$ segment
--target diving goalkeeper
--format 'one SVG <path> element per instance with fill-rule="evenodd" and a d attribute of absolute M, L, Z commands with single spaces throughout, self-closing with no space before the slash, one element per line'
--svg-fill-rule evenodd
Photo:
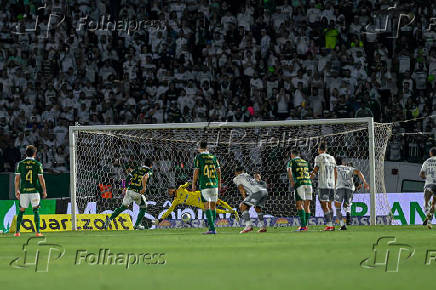
<path fill-rule="evenodd" d="M 179 186 L 177 190 L 171 187 L 168 191 L 169 195 L 174 197 L 171 206 L 167 210 L 161 217 L 161 218 L 154 221 L 154 224 L 159 224 L 163 220 L 167 218 L 175 209 L 179 205 L 185 205 L 195 207 L 204 210 L 204 202 L 201 201 L 201 196 L 200 191 L 190 191 L 186 188 L 191 184 L 188 182 Z M 217 205 L 219 208 L 215 209 L 218 214 L 223 213 L 230 213 L 235 215 L 235 219 L 239 222 L 239 216 L 236 210 L 232 209 L 229 204 L 219 199 L 218 198 Z"/>

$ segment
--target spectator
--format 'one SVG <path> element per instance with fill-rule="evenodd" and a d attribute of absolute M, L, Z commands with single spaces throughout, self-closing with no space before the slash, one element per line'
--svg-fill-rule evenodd
<path fill-rule="evenodd" d="M 82 0 L 69 2 L 64 7 L 48 1 L 49 9 L 66 15 L 66 21 L 50 31 L 48 39 L 41 37 L 42 30 L 35 33 L 13 34 L 7 32 L 15 29 L 17 15 L 27 13 L 29 21 L 23 20 L 22 31 L 36 19 L 36 9 L 30 9 L 31 1 L 16 6 L 13 1 L 6 1 L 0 17 L 0 127 L 3 135 L 0 147 L 4 161 L 4 170 L 13 170 L 16 155 L 21 157 L 24 146 L 33 142 L 41 145 L 40 154 L 57 172 L 68 168 L 56 164 L 67 155 L 67 124 L 109 124 L 211 121 L 243 121 L 360 116 L 373 116 L 378 121 L 398 122 L 404 119 L 434 115 L 436 110 L 436 48 L 433 40 L 436 33 L 436 25 L 428 29 L 428 11 L 436 10 L 436 3 L 430 1 L 425 9 L 415 9 L 416 24 L 401 28 L 395 47 L 392 37 L 395 27 L 388 26 L 385 33 L 379 32 L 384 17 L 372 17 L 374 9 L 387 9 L 390 5 L 372 0 L 356 2 L 353 8 L 346 2 L 316 1 L 249 1 L 243 6 L 227 0 L 221 1 L 219 8 L 204 1 L 187 4 L 179 0 L 166 4 L 156 1 L 123 1 L 122 9 L 113 9 L 111 4 Z M 83 14 L 94 20 L 114 10 L 113 18 L 159 19 L 166 29 L 145 29 L 134 32 L 77 30 L 75 26 Z M 431 135 L 436 136 L 436 120 L 421 119 L 412 130 L 428 130 Z M 406 160 L 410 152 L 421 152 L 421 147 L 427 140 L 413 140 L 418 146 L 411 151 L 408 147 L 401 151 L 400 159 Z M 392 157 L 397 158 L 397 149 L 391 147 Z M 61 146 L 65 147 L 63 152 L 54 152 Z M 402 136 L 398 142 L 406 142 Z"/>

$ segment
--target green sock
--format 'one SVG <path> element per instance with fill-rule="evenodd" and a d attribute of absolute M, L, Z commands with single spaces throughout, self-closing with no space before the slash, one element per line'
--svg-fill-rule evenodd
<path fill-rule="evenodd" d="M 20 228 L 22 221 L 24 213 L 25 212 L 19 211 L 17 219 L 16 230 L 17 233 L 20 232 Z"/>
<path fill-rule="evenodd" d="M 206 215 L 208 222 L 209 226 L 209 230 L 211 231 L 215 231 L 215 228 L 213 219 L 213 215 L 212 210 L 208 209 L 207 211 L 206 209 Z"/>
<path fill-rule="evenodd" d="M 213 211 L 212 209 L 213 219 L 213 223 L 215 224 L 217 214 L 216 213 L 216 209 L 214 209 Z"/>
<path fill-rule="evenodd" d="M 305 214 L 306 224 L 307 225 L 309 221 L 311 214 L 310 212 L 306 212 Z"/>
<path fill-rule="evenodd" d="M 38 208 L 33 210 L 34 214 L 34 220 L 37 234 L 38 233 L 40 232 L 40 217 Z"/>
<path fill-rule="evenodd" d="M 112 221 L 115 218 L 122 212 L 126 209 L 128 208 L 122 205 L 121 207 L 115 209 L 110 218 Z"/>
<path fill-rule="evenodd" d="M 301 223 L 301 227 L 305 227 L 306 225 L 306 217 L 304 209 L 303 210 L 299 210 L 298 213 L 298 214 L 300 218 Z"/>
<path fill-rule="evenodd" d="M 136 226 L 140 225 L 142 220 L 145 215 L 146 211 L 146 209 L 141 208 L 139 212 L 135 223 L 135 227 L 138 227 Z"/>

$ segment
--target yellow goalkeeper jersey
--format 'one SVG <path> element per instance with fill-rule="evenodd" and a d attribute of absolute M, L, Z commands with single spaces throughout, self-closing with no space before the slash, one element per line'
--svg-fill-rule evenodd
<path fill-rule="evenodd" d="M 166 219 L 174 210 L 177 206 L 183 204 L 197 208 L 204 209 L 204 204 L 201 200 L 201 191 L 190 191 L 186 189 L 190 184 L 189 182 L 183 185 L 179 186 L 179 187 L 176 191 L 176 195 L 170 207 L 162 216 L 161 219 Z M 233 213 L 237 215 L 236 211 L 231 208 L 227 203 L 219 199 L 218 198 L 217 205 L 225 209 L 216 209 L 218 213 Z"/>
<path fill-rule="evenodd" d="M 201 200 L 201 195 L 200 191 L 189 191 L 186 189 L 190 184 L 188 183 L 184 183 L 186 184 L 180 186 L 176 191 L 176 196 L 173 201 L 170 207 L 162 216 L 161 219 L 166 219 L 171 212 L 173 212 L 176 207 L 181 204 L 186 204 L 186 205 L 195 207 L 203 209 L 204 205 L 202 201 Z"/>

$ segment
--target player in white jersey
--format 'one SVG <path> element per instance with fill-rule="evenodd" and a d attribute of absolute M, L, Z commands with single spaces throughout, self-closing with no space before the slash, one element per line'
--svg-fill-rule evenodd
<path fill-rule="evenodd" d="M 352 202 L 353 196 L 353 192 L 355 191 L 355 187 L 353 177 L 357 175 L 362 182 L 365 189 L 369 189 L 369 186 L 366 181 L 363 174 L 359 170 L 349 166 L 346 166 L 346 163 L 342 161 L 341 157 L 337 157 L 336 160 L 339 165 L 336 167 L 337 173 L 337 180 L 335 196 L 334 198 L 336 211 L 336 216 L 339 221 L 341 226 L 340 230 L 345 230 L 347 229 L 343 219 L 341 210 L 342 202 L 344 210 L 350 207 Z"/>
<path fill-rule="evenodd" d="M 255 178 L 244 172 L 244 169 L 238 166 L 235 170 L 235 177 L 233 180 L 234 183 L 238 188 L 241 194 L 244 199 L 240 205 L 240 209 L 242 213 L 242 216 L 245 221 L 245 228 L 239 233 L 246 233 L 254 230 L 250 219 L 249 208 L 253 205 L 260 221 L 263 221 L 263 226 L 257 232 L 266 232 L 266 224 L 263 215 L 262 209 L 264 206 L 268 195 L 266 183 L 261 180 L 260 174 L 254 174 Z"/>
<path fill-rule="evenodd" d="M 324 230 L 327 231 L 334 231 L 335 229 L 332 222 L 333 220 L 333 212 L 331 203 L 334 199 L 334 194 L 336 186 L 337 175 L 336 166 L 336 162 L 334 157 L 326 153 L 327 149 L 327 143 L 321 142 L 318 148 L 319 155 L 315 157 L 315 166 L 311 174 L 311 180 L 318 174 L 318 197 L 322 207 L 324 214 L 326 226 Z"/>
<path fill-rule="evenodd" d="M 430 156 L 423 164 L 420 173 L 421 178 L 425 179 L 424 192 L 426 218 L 422 224 L 425 225 L 430 229 L 432 228 L 432 223 L 431 223 L 436 206 L 436 201 L 435 197 L 436 193 L 436 147 L 432 147 L 429 152 Z M 433 196 L 432 202 L 430 201 Z"/>

